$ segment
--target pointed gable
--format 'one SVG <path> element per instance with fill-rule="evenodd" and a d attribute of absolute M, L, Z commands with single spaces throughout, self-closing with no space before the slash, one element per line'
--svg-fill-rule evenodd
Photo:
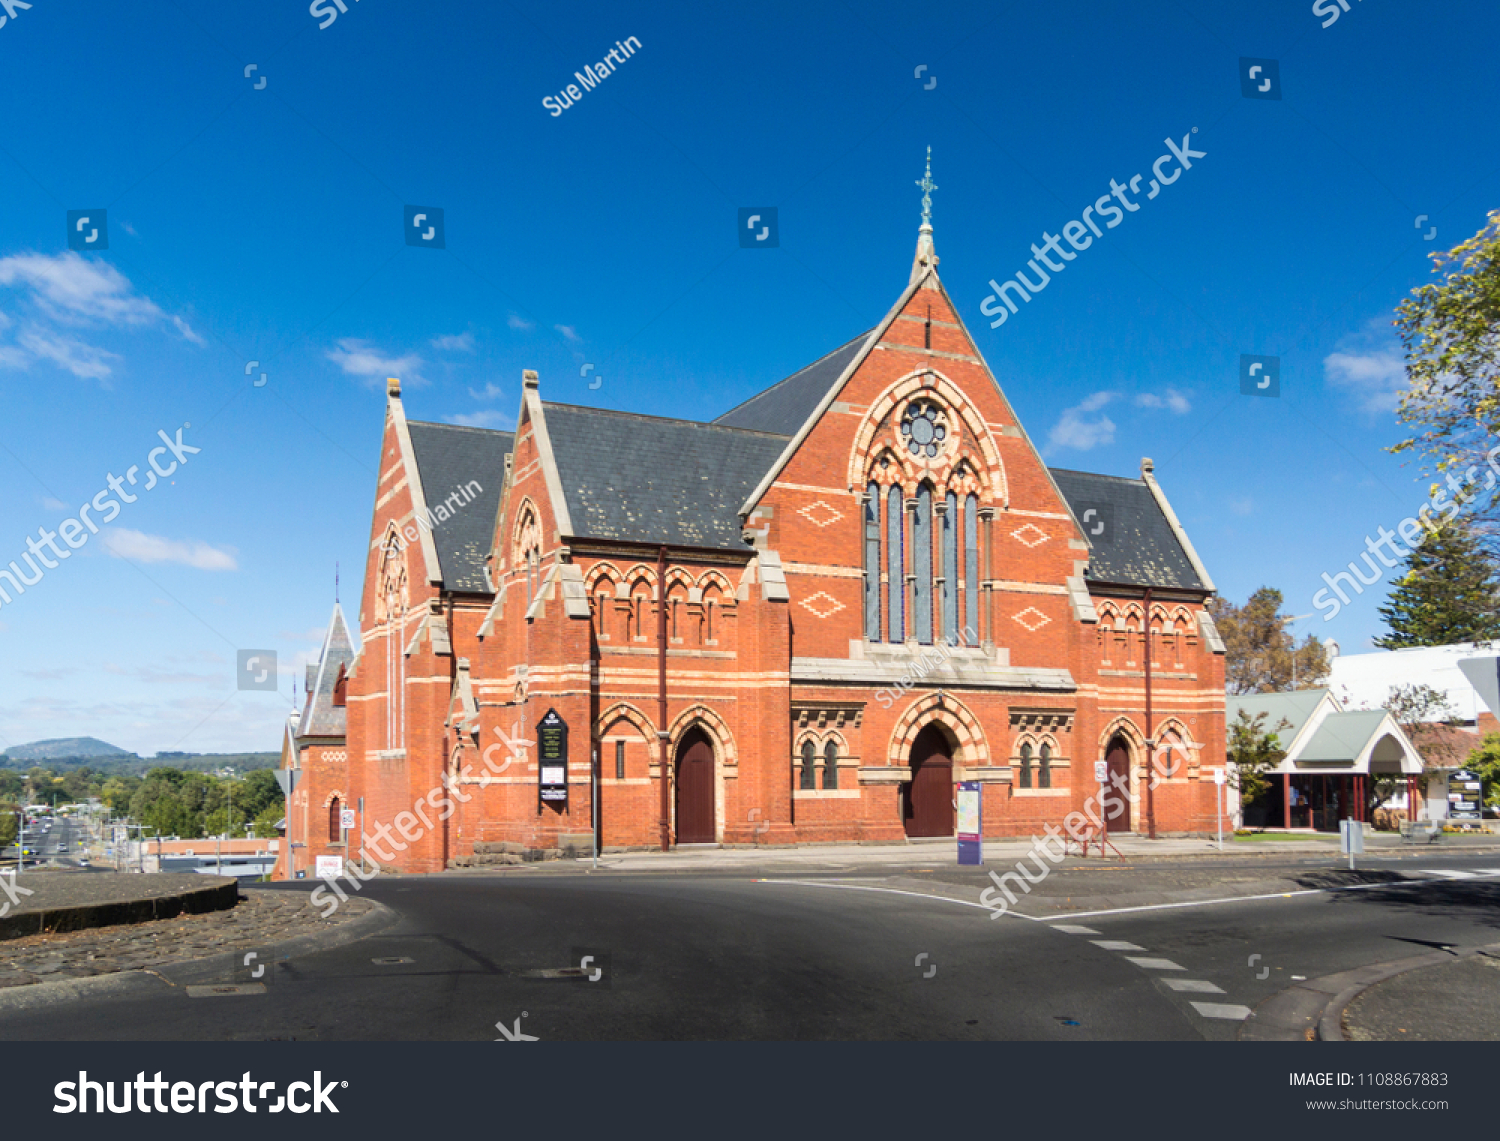
<path fill-rule="evenodd" d="M 296 734 L 299 739 L 318 737 L 343 738 L 346 732 L 346 708 L 334 701 L 336 686 L 355 658 L 355 652 L 340 605 L 336 602 L 316 669 L 316 675 L 309 687 L 307 703 L 297 726 Z"/>
<path fill-rule="evenodd" d="M 450 591 L 488 593 L 484 573 L 505 474 L 505 458 L 513 448 L 514 433 L 463 426 L 409 420 L 407 426 L 428 514 L 417 525 L 430 528 L 443 586 Z"/>

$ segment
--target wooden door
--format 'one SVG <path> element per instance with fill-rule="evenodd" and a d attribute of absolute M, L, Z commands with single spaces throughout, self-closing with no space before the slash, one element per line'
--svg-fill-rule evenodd
<path fill-rule="evenodd" d="M 929 725 L 919 733 L 913 745 L 911 757 L 911 780 L 903 786 L 903 818 L 906 834 L 910 837 L 953 836 L 954 830 L 952 760 L 946 738 L 936 725 Z"/>
<path fill-rule="evenodd" d="M 1106 757 L 1111 780 L 1108 793 L 1101 806 L 1107 832 L 1129 832 L 1131 827 L 1129 802 L 1120 788 L 1129 788 L 1129 755 L 1124 741 L 1117 737 L 1111 741 Z M 1110 813 L 1119 813 L 1112 819 L 1108 818 Z M 1115 779 L 1118 774 L 1119 782 Z"/>
<path fill-rule="evenodd" d="M 712 744 L 702 732 L 694 730 L 679 744 L 676 774 L 676 802 L 677 844 L 712 843 L 716 840 L 715 815 L 714 758 Z"/>

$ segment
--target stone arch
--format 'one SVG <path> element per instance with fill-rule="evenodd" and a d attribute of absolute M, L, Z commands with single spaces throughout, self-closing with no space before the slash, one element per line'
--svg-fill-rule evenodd
<path fill-rule="evenodd" d="M 1110 741 L 1117 735 L 1125 739 L 1132 752 L 1132 766 L 1137 765 L 1145 749 L 1145 738 L 1132 719 L 1124 715 L 1119 715 L 1109 722 L 1099 736 L 1099 748 L 1101 753 L 1107 749 Z"/>
<path fill-rule="evenodd" d="M 957 385 L 936 369 L 924 366 L 905 375 L 891 384 L 873 401 L 853 443 L 847 467 L 847 486 L 850 491 L 863 490 L 872 478 L 886 486 L 892 482 L 870 474 L 887 447 L 879 438 L 895 410 L 911 397 L 924 392 L 941 400 L 950 408 L 983 461 L 972 465 L 981 489 L 978 493 L 981 498 L 1009 506 L 1008 482 L 998 446 L 982 417 Z M 967 449 L 960 445 L 952 455 L 932 468 L 918 467 L 898 451 L 895 456 L 905 476 L 902 485 L 910 492 L 914 491 L 920 473 L 926 473 L 936 485 L 946 488 L 946 480 Z"/>
<path fill-rule="evenodd" d="M 914 701 L 901 716 L 891 734 L 888 755 L 894 757 L 908 757 L 919 732 L 929 724 L 935 722 L 942 726 L 954 751 L 955 766 L 985 766 L 989 764 L 989 751 L 981 723 L 965 705 L 947 693 L 933 693 Z"/>
<path fill-rule="evenodd" d="M 1156 747 L 1154 751 L 1153 763 L 1164 777 L 1169 778 L 1187 774 L 1197 768 L 1203 744 L 1195 741 L 1189 727 L 1179 718 L 1169 715 L 1156 730 Z"/>
<path fill-rule="evenodd" d="M 512 535 L 512 565 L 519 567 L 523 565 L 528 551 L 535 550 L 539 559 L 542 548 L 542 538 L 540 522 L 540 514 L 530 496 L 524 498 L 517 510 Z"/>
<path fill-rule="evenodd" d="M 728 604 L 732 604 L 735 598 L 735 591 L 728 578 L 720 571 L 713 569 L 709 569 L 702 572 L 698 577 L 695 584 L 700 591 L 704 591 L 711 585 L 717 587 L 721 593 L 721 598 Z"/>
<path fill-rule="evenodd" d="M 590 596 L 594 595 L 596 585 L 601 578 L 607 578 L 612 586 L 623 579 L 619 570 L 611 563 L 607 561 L 600 561 L 591 566 L 585 575 L 586 592 Z"/>
<path fill-rule="evenodd" d="M 668 731 L 674 750 L 685 734 L 695 725 L 703 729 L 714 744 L 717 757 L 724 766 L 737 765 L 737 754 L 732 733 L 723 717 L 711 708 L 700 703 L 695 703 L 674 718 Z"/>
<path fill-rule="evenodd" d="M 621 720 L 627 721 L 645 738 L 651 763 L 658 763 L 660 758 L 660 742 L 655 729 L 649 718 L 638 707 L 628 702 L 620 701 L 613 704 L 601 713 L 595 722 L 592 736 L 596 743 L 601 740 L 610 726 Z"/>

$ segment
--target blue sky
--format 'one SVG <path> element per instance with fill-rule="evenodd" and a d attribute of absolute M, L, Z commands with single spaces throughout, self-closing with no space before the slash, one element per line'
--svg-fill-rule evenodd
<path fill-rule="evenodd" d="M 0 25 L 0 202 L 0 564 L 70 515 L 179 429 L 198 451 L 0 613 L 0 745 L 88 733 L 137 751 L 275 749 L 300 667 L 317 650 L 341 562 L 344 600 L 355 620 L 373 495 L 385 376 L 401 375 L 412 418 L 510 426 L 524 368 L 538 369 L 545 398 L 706 420 L 874 324 L 904 288 L 915 242 L 924 149 L 931 145 L 940 273 L 1011 401 L 1051 464 L 1132 476 L 1147 455 L 1222 592 L 1238 602 L 1262 584 L 1282 588 L 1293 614 L 1311 614 L 1320 580 L 1426 501 L 1426 483 L 1384 449 L 1401 435 L 1391 412 L 1402 369 L 1389 315 L 1402 296 L 1431 277 L 1427 254 L 1470 237 L 1500 201 L 1492 70 L 1500 10 L 1478 2 L 1417 6 L 1357 0 L 1328 28 L 1306 2 L 873 5 L 408 4 L 354 0 L 326 27 L 298 0 L 201 4 L 36 0 Z M 998 330 L 980 313 L 991 280 L 1026 270 L 1030 249 L 1185 137 L 1207 156 L 1074 260 Z M 1316 614 L 1297 625 L 1357 650 L 1380 632 L 1375 586 L 1329 623 Z M 629 36 L 642 47 L 560 116 L 541 104 Z M 234 689 L 235 653 L 273 648 L 283 670 L 279 694 Z M 66 211 L 108 209 L 108 251 L 69 253 Z M 1280 357 L 1280 399 L 1239 395 L 1240 354 Z M 738 208 L 777 207 L 779 248 L 739 249 Z M 442 208 L 446 249 L 405 245 L 404 206 Z M 1241 95 L 1240 57 L 1277 61 L 1281 100 Z"/>

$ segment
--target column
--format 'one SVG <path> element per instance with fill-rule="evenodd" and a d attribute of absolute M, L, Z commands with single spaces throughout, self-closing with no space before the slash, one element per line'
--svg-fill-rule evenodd
<path fill-rule="evenodd" d="M 905 576 L 904 594 L 905 598 L 905 613 L 906 641 L 915 643 L 917 636 L 916 610 L 915 603 L 916 515 L 918 503 L 916 497 L 907 497 L 905 501 L 906 514 L 904 522 L 907 538 L 903 545 Z"/>
<path fill-rule="evenodd" d="M 1290 773 L 1283 773 L 1283 804 L 1284 828 L 1289 830 L 1291 826 L 1291 794 Z"/>
<path fill-rule="evenodd" d="M 979 509 L 978 516 L 982 522 L 983 550 L 983 579 L 981 585 L 980 607 L 982 612 L 982 644 L 987 653 L 993 650 L 992 604 L 993 600 L 993 576 L 992 555 L 994 508 L 986 506 Z"/>

